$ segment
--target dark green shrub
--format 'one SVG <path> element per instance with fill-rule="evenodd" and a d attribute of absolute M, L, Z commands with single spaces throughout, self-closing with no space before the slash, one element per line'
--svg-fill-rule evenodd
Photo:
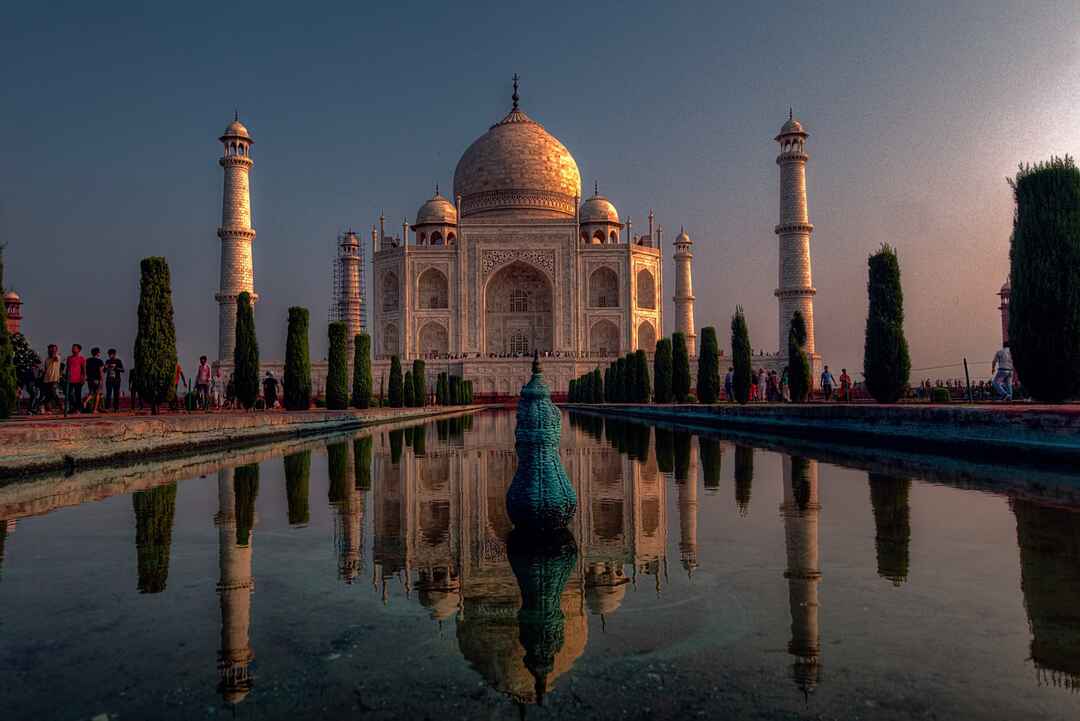
<path fill-rule="evenodd" d="M 283 402 L 287 410 L 306 410 L 310 407 L 312 387 L 309 347 L 309 311 L 304 307 L 291 307 L 288 311 L 288 325 L 284 374 L 283 380 L 284 390 Z"/>
<path fill-rule="evenodd" d="M 343 410 L 348 406 L 347 326 L 343 321 L 335 321 L 328 324 L 328 367 L 326 385 L 326 407 L 331 410 Z"/>
<path fill-rule="evenodd" d="M 667 338 L 662 338 L 657 341 L 654 357 L 654 399 L 656 403 L 670 403 L 672 399 L 673 367 L 672 346 L 671 340 Z"/>
<path fill-rule="evenodd" d="M 136 381 L 138 395 L 151 406 L 152 413 L 157 414 L 160 404 L 166 401 L 174 390 L 173 380 L 177 364 L 176 341 L 171 291 L 170 272 L 165 259 L 161 257 L 152 257 L 141 260 L 140 299 L 138 309 L 138 327 L 134 352 L 134 367 L 138 370 Z"/>
<path fill-rule="evenodd" d="M 752 373 L 751 360 L 752 354 L 748 326 L 741 306 L 737 306 L 736 311 L 731 322 L 731 335 L 733 370 L 733 394 L 737 402 L 741 404 L 748 404 L 752 380 Z"/>
<path fill-rule="evenodd" d="M 866 389 L 879 403 L 894 403 L 904 395 L 909 381 L 910 371 L 910 360 L 904 330 L 903 296 L 898 258 L 894 250 L 887 244 L 883 244 L 880 250 L 868 258 L 869 278 L 868 285 L 869 301 L 864 350 L 864 372 Z"/>
<path fill-rule="evenodd" d="M 395 408 L 401 408 L 404 402 L 402 369 L 399 356 L 393 355 L 391 359 L 391 363 L 389 375 L 388 406 Z"/>
<path fill-rule="evenodd" d="M 1009 309 L 1009 343 L 1016 370 L 1026 391 L 1037 401 L 1058 402 L 1080 396 L 1080 172 L 1070 156 L 1031 166 L 1022 166 L 1011 183 L 1016 204 L 1011 245 L 1011 295 Z"/>
<path fill-rule="evenodd" d="M 256 335 L 253 309 L 250 295 L 246 292 L 241 292 L 237 298 L 236 341 L 234 352 L 234 386 L 238 402 L 247 410 L 253 408 L 258 398 L 260 388 L 259 365 L 259 353 Z"/>
<path fill-rule="evenodd" d="M 673 363 L 672 380 L 672 397 L 675 403 L 684 403 L 690 390 L 690 373 L 689 358 L 685 335 L 676 331 L 672 336 L 672 359 Z"/>
<path fill-rule="evenodd" d="M 414 397 L 415 387 L 411 370 L 407 370 L 404 374 L 402 386 L 402 403 L 404 407 L 415 407 L 416 403 Z"/>
<path fill-rule="evenodd" d="M 792 402 L 799 403 L 805 402 L 810 392 L 812 384 L 810 360 L 805 348 L 807 341 L 807 329 L 804 317 L 800 310 L 796 310 L 791 318 L 788 337 L 788 368 L 789 390 Z"/>
<path fill-rule="evenodd" d="M 306 524 L 310 521 L 309 500 L 309 489 L 311 458 L 310 450 L 300 452 L 284 456 L 284 470 L 288 509 L 288 524 L 293 525 L 301 525 Z"/>
<path fill-rule="evenodd" d="M 714 403 L 718 400 L 721 386 L 719 362 L 719 352 L 717 336 L 714 327 L 708 326 L 701 329 L 701 344 L 698 363 L 697 390 L 697 398 L 703 403 Z"/>
<path fill-rule="evenodd" d="M 412 374 L 413 392 L 413 405 L 416 407 L 425 407 L 427 403 L 426 364 L 422 359 L 415 359 L 413 362 Z"/>
<path fill-rule="evenodd" d="M 371 336 L 363 332 L 354 337 L 354 354 L 352 400 L 353 407 L 364 409 L 371 406 L 372 387 L 373 385 L 371 363 Z"/>
<path fill-rule="evenodd" d="M 948 388 L 940 386 L 932 387 L 930 401 L 933 403 L 947 403 L 951 402 L 951 394 Z"/>

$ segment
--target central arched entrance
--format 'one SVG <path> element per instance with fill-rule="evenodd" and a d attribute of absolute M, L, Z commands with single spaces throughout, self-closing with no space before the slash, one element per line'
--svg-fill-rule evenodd
<path fill-rule="evenodd" d="M 502 355 L 527 355 L 538 349 L 541 353 L 553 350 L 553 295 L 551 283 L 543 273 L 531 265 L 519 261 L 510 264 L 498 271 L 488 282 L 485 294 L 485 350 L 487 354 Z"/>

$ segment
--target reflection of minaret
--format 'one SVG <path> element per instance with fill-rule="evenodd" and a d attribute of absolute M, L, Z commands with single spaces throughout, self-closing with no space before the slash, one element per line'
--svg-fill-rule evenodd
<path fill-rule="evenodd" d="M 783 462 L 783 503 L 779 509 L 784 520 L 787 566 L 784 576 L 788 579 L 792 637 L 789 643 L 789 651 L 795 658 L 793 673 L 795 682 L 805 694 L 813 691 L 818 682 L 820 646 L 818 622 L 818 584 L 821 578 L 818 543 L 818 528 L 820 509 L 818 498 L 818 475 L 817 462 L 796 456 L 785 456 Z"/>
<path fill-rule="evenodd" d="M 1080 514 L 1074 510 L 1039 505 L 1034 502 L 1014 499 L 1010 503 L 1017 522 L 1017 535 L 1020 554 L 1021 586 L 1032 636 L 1030 656 L 1036 668 L 1040 682 L 1075 690 L 1080 689 Z"/>
<path fill-rule="evenodd" d="M 909 496 L 911 479 L 868 473 L 871 501 L 875 522 L 875 540 L 878 574 L 899 587 L 907 579 L 909 568 L 909 546 L 911 533 Z"/>
<path fill-rule="evenodd" d="M 334 533 L 335 543 L 338 550 L 338 578 L 350 585 L 358 577 L 362 562 L 360 545 L 363 516 L 362 498 L 356 487 L 355 468 L 352 443 L 342 442 L 327 447 L 329 475 L 329 501 L 331 508 L 336 511 L 334 518 Z"/>
<path fill-rule="evenodd" d="M 677 480 L 678 502 L 680 518 L 680 556 L 683 567 L 690 577 L 698 564 L 697 528 L 698 522 L 698 466 L 696 454 L 691 452 L 689 456 L 688 473 L 684 479 Z"/>
<path fill-rule="evenodd" d="M 222 614 L 221 648 L 218 655 L 219 691 L 228 703 L 240 703 L 250 691 L 253 683 L 248 667 L 254 658 L 249 637 L 251 599 L 254 583 L 251 570 L 252 554 L 250 531 L 239 530 L 247 538 L 242 544 L 237 542 L 238 515 L 248 516 L 247 508 L 238 510 L 234 468 L 219 470 L 219 511 L 215 517 L 215 524 L 219 530 L 219 557 L 220 579 L 217 586 Z M 253 506 L 254 498 L 245 492 L 245 505 Z"/>

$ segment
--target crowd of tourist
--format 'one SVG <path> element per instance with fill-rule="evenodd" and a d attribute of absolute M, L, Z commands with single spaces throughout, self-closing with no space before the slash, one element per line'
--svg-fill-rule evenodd
<path fill-rule="evenodd" d="M 143 410 L 146 405 L 138 392 L 137 369 L 126 367 L 115 348 L 109 348 L 103 357 L 100 347 L 91 348 L 89 355 L 84 355 L 82 344 L 72 344 L 70 355 L 62 358 L 57 344 L 48 344 L 44 360 L 35 355 L 17 379 L 21 400 L 25 400 L 25 412 L 29 415 L 118 413 L 122 408 L 121 400 L 126 398 L 123 410 Z M 240 407 L 237 401 L 233 373 L 223 379 L 221 368 L 210 365 L 206 356 L 201 356 L 192 376 L 188 377 L 178 361 L 172 382 L 173 390 L 168 403 L 171 410 L 196 411 L 225 410 Z M 279 391 L 280 381 L 268 370 L 261 382 L 262 392 L 256 404 L 257 409 L 280 408 Z M 125 374 L 127 378 L 126 394 L 123 389 Z"/>

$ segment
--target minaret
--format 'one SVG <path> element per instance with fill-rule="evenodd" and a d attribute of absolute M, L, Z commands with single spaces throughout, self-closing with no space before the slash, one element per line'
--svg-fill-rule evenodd
<path fill-rule="evenodd" d="M 359 238 L 351 229 L 338 237 L 338 248 L 334 272 L 334 305 L 332 319 L 345 322 L 347 327 L 347 359 L 350 366 L 350 378 L 354 347 L 354 337 L 362 331 L 362 283 L 361 278 L 363 255 Z"/>
<path fill-rule="evenodd" d="M 789 118 L 775 139 L 780 145 L 780 153 L 776 160 L 780 168 L 780 219 L 775 231 L 779 238 L 779 266 L 777 295 L 779 307 L 779 331 L 778 348 L 782 354 L 786 353 L 791 318 L 796 310 L 800 310 L 806 322 L 807 334 L 806 350 L 812 357 L 815 353 L 815 341 L 813 307 L 813 298 L 816 292 L 812 285 L 811 270 L 810 242 L 813 226 L 808 220 L 805 168 L 809 157 L 804 148 L 808 134 L 789 111 Z"/>
<path fill-rule="evenodd" d="M 222 615 L 221 646 L 218 657 L 219 689 L 227 703 L 236 704 L 246 697 L 252 686 L 249 666 L 254 657 L 250 644 L 249 629 L 250 625 L 251 595 L 253 591 L 251 533 L 247 533 L 247 540 L 243 545 L 237 544 L 237 525 L 235 483 L 235 468 L 226 468 L 219 471 L 219 510 L 214 519 L 219 531 L 219 557 L 220 579 L 217 585 Z"/>
<path fill-rule="evenodd" d="M 257 299 L 254 290 L 253 276 L 252 245 L 255 234 L 251 221 L 249 173 L 253 164 L 249 149 L 254 142 L 245 126 L 236 117 L 219 139 L 224 147 L 224 155 L 218 160 L 224 171 L 224 183 L 221 227 L 217 230 L 221 243 L 220 276 L 220 289 L 215 298 L 219 304 L 219 361 L 232 363 L 235 341 L 237 296 L 245 291 L 251 294 L 253 304 Z"/>
<path fill-rule="evenodd" d="M 692 240 L 683 228 L 674 241 L 674 255 L 676 278 L 676 290 L 674 298 L 675 310 L 675 331 L 685 334 L 688 354 L 696 357 L 696 335 L 694 331 L 694 300 L 692 278 L 692 262 L 693 256 L 691 252 Z"/>
<path fill-rule="evenodd" d="M 783 460 L 783 503 L 779 509 L 784 522 L 787 565 L 784 576 L 788 580 L 791 621 L 791 638 L 788 651 L 796 658 L 792 668 L 794 680 L 805 695 L 814 690 L 818 682 L 820 646 L 818 619 L 818 586 L 821 577 L 819 560 L 818 531 L 820 508 L 818 497 L 818 470 L 816 461 L 796 456 L 785 456 Z"/>

